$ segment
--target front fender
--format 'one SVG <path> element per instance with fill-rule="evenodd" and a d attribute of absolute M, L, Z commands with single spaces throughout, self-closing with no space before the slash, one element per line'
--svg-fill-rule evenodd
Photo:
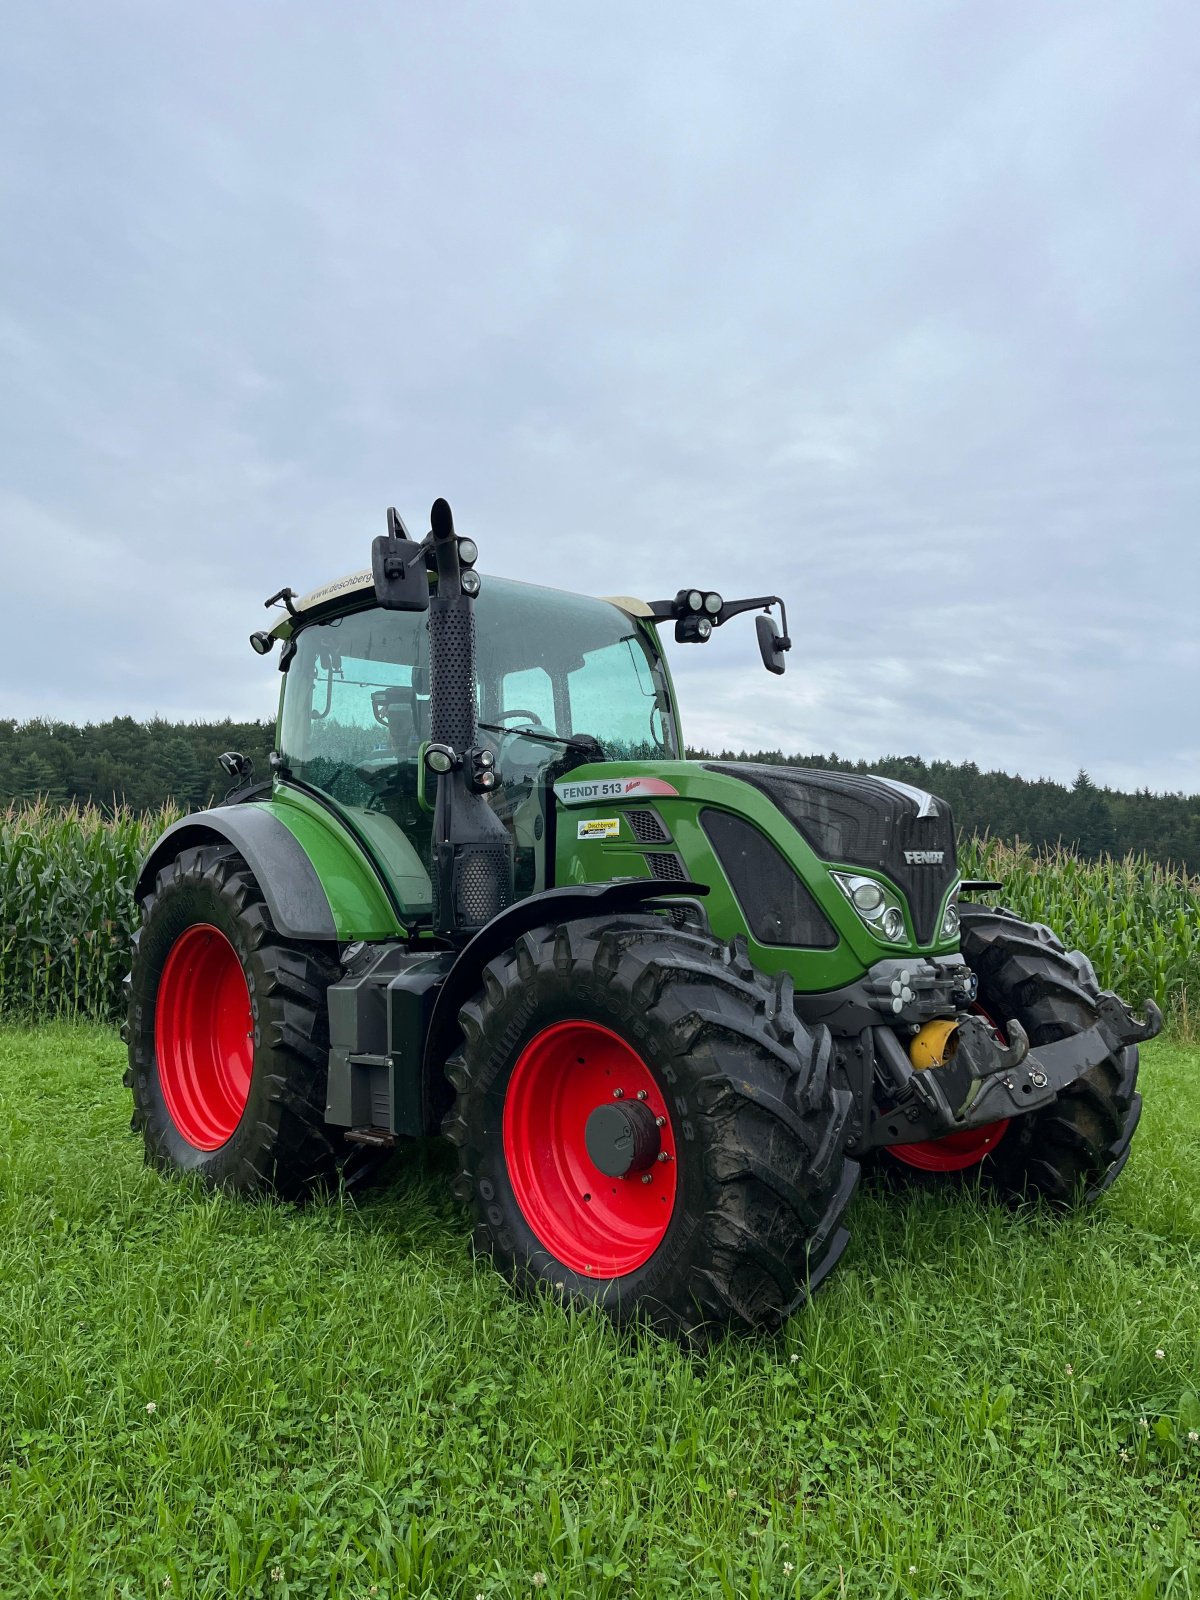
<path fill-rule="evenodd" d="M 486 964 L 512 946 L 522 933 L 539 926 L 572 921 L 583 917 L 612 916 L 641 909 L 654 900 L 702 897 L 708 894 L 708 886 L 694 883 L 664 883 L 654 879 L 625 879 L 600 883 L 563 886 L 526 897 L 505 909 L 477 932 L 464 947 L 442 985 L 431 1016 L 425 1047 L 426 1105 L 430 1104 L 429 1089 L 459 1041 L 458 1013 L 479 987 L 481 975 Z"/>

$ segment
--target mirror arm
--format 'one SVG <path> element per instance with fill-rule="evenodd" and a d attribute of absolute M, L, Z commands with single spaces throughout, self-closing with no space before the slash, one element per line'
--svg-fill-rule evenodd
<path fill-rule="evenodd" d="M 772 605 L 779 604 L 783 617 L 784 632 L 786 636 L 786 618 L 782 599 L 776 595 L 728 601 L 724 603 L 720 612 L 714 620 L 717 627 L 734 616 L 753 610 L 769 610 Z"/>

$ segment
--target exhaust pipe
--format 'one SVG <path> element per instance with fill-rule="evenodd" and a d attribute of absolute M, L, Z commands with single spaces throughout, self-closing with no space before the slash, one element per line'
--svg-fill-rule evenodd
<path fill-rule="evenodd" d="M 429 602 L 431 744 L 426 755 L 427 765 L 437 776 L 431 863 L 434 931 L 448 938 L 475 932 L 513 901 L 514 847 L 509 835 L 484 798 L 498 784 L 489 753 L 478 749 L 474 600 L 481 586 L 479 575 L 463 563 L 449 503 L 439 497 L 431 510 L 431 536 L 437 583 Z"/>

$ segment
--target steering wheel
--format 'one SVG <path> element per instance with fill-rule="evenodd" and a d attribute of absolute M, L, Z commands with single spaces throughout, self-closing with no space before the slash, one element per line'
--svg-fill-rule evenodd
<path fill-rule="evenodd" d="M 373 788 L 385 787 L 386 780 L 396 773 L 399 763 L 395 754 L 380 752 L 354 764 L 353 770 L 360 779 Z"/>
<path fill-rule="evenodd" d="M 521 717 L 528 719 L 525 725 L 508 728 L 494 736 L 498 742 L 498 748 L 507 741 L 518 738 L 526 731 L 536 732 L 552 738 L 556 737 L 555 730 L 542 723 L 538 714 L 528 709 L 519 708 L 499 713 L 495 719 L 497 723 L 502 723 L 512 718 Z"/>
<path fill-rule="evenodd" d="M 497 714 L 495 719 L 497 723 L 502 723 L 514 717 L 526 717 L 530 723 L 539 729 L 543 727 L 538 714 L 530 710 L 522 708 L 515 708 Z"/>
<path fill-rule="evenodd" d="M 498 768 L 509 769 L 510 779 L 515 777 L 511 752 L 515 743 L 527 732 L 540 733 L 551 738 L 555 737 L 555 730 L 544 725 L 538 714 L 527 708 L 514 708 L 497 714 L 494 721 L 498 724 L 517 718 L 527 718 L 526 724 L 507 728 L 500 732 L 492 732 L 485 736 L 495 741 L 495 751 Z M 517 767 L 524 767 L 529 763 L 517 762 Z"/>

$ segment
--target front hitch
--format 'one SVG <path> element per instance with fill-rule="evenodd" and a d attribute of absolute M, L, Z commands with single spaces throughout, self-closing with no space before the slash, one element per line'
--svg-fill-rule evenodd
<path fill-rule="evenodd" d="M 954 1057 L 955 1064 L 961 1059 L 968 1068 L 970 1077 L 985 1077 L 993 1073 L 1013 1070 L 1024 1062 L 1030 1051 L 1030 1043 L 1027 1033 L 1019 1021 L 1014 1018 L 1006 1022 L 1007 1046 L 1000 1040 L 989 1023 L 977 1016 L 967 1016 L 960 1021 L 955 1037 L 957 1044 Z"/>
<path fill-rule="evenodd" d="M 1129 1045 L 1155 1036 L 1162 1027 L 1162 1014 L 1152 1000 L 1144 1003 L 1145 1019 L 1140 1021 L 1116 995 L 1103 992 L 1096 1001 L 1097 1019 L 1093 1026 L 1052 1043 L 1032 1048 L 1024 1028 L 1014 1019 L 1006 1022 L 1007 1043 L 981 1017 L 962 1017 L 956 1036 L 957 1046 L 951 1059 L 938 1066 L 915 1071 L 894 1029 L 884 1024 L 870 1029 L 876 1061 L 893 1083 L 893 1106 L 875 1112 L 865 1142 L 869 1147 L 915 1142 L 957 1132 L 1042 1109 L 1086 1073 Z"/>
<path fill-rule="evenodd" d="M 1162 1030 L 1164 1023 L 1162 1012 L 1155 1002 L 1148 998 L 1143 1001 L 1144 1021 L 1135 1017 L 1130 1007 L 1116 994 L 1110 991 L 1103 991 L 1097 1001 L 1100 1026 L 1113 1035 L 1120 1045 L 1140 1044 L 1156 1037 Z"/>

